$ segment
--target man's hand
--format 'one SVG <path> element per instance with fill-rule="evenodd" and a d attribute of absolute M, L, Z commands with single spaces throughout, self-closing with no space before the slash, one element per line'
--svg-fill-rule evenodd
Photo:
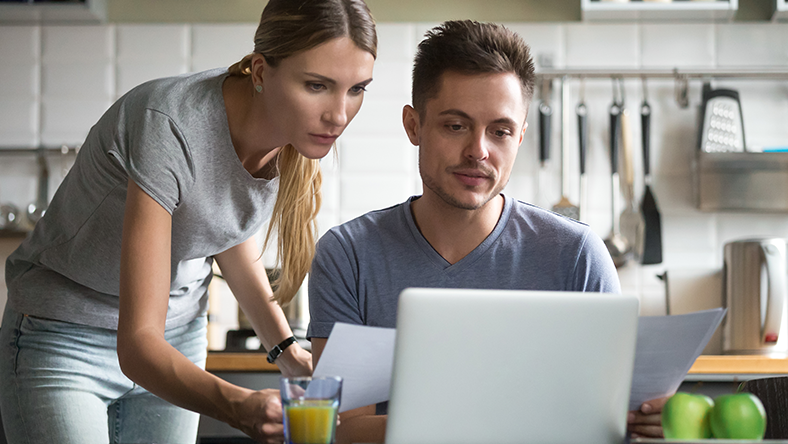
<path fill-rule="evenodd" d="M 664 436 L 661 424 L 661 413 L 664 405 L 671 396 L 667 396 L 662 398 L 653 399 L 642 404 L 639 410 L 629 411 L 627 419 L 627 430 L 631 435 L 632 438 L 646 437 L 651 438 L 661 438 Z"/>
<path fill-rule="evenodd" d="M 284 441 L 283 418 L 282 407 L 278 389 L 267 389 L 254 392 L 242 402 L 237 411 L 235 421 L 227 421 L 260 443 L 275 444 L 280 444 Z"/>

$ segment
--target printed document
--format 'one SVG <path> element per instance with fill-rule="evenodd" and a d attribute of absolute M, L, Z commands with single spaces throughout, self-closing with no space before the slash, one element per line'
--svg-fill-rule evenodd
<path fill-rule="evenodd" d="M 725 313 L 724 309 L 719 308 L 687 314 L 664 316 L 640 317 L 638 323 L 638 336 L 629 406 L 629 410 L 637 410 L 643 402 L 668 395 L 675 392 L 719 325 Z M 394 357 L 395 329 L 335 323 L 313 376 L 342 376 L 343 386 L 340 412 L 378 403 L 388 401 Z"/>

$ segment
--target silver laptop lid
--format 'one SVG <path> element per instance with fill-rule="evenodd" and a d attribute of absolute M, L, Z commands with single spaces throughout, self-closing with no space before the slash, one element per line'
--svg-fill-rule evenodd
<path fill-rule="evenodd" d="M 614 443 L 624 439 L 637 332 L 638 299 L 633 296 L 593 293 L 527 291 L 411 288 L 403 291 L 399 300 L 394 366 L 386 436 L 386 444 L 445 443 L 566 443 L 581 440 L 585 443 Z"/>

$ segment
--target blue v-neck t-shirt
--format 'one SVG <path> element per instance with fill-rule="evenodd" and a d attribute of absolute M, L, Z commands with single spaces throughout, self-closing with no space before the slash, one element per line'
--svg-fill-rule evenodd
<path fill-rule="evenodd" d="M 310 322 L 307 337 L 327 338 L 335 322 L 395 328 L 398 298 L 401 291 L 409 287 L 511 289 L 620 293 L 620 285 L 615 267 L 603 242 L 587 225 L 506 196 L 503 210 L 497 225 L 485 240 L 460 261 L 450 265 L 427 241 L 416 226 L 411 211 L 411 202 L 420 196 L 415 196 L 403 203 L 383 210 L 373 211 L 330 230 L 319 240 L 309 279 Z"/>

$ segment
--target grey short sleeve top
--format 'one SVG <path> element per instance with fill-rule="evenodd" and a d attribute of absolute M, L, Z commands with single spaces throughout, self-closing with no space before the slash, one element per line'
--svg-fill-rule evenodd
<path fill-rule="evenodd" d="M 185 324 L 206 311 L 208 284 L 211 278 L 211 257 L 252 237 L 270 217 L 278 189 L 278 178 L 268 180 L 255 178 L 244 169 L 232 146 L 222 92 L 222 84 L 227 75 L 225 68 L 205 72 L 155 80 L 136 87 L 117 101 L 90 131 L 72 168 L 56 192 L 44 217 L 38 222 L 33 233 L 6 261 L 6 279 L 9 289 L 9 304 L 21 313 L 106 328 L 117 328 L 121 233 L 128 180 L 132 180 L 172 215 L 171 284 L 167 328 Z"/>

